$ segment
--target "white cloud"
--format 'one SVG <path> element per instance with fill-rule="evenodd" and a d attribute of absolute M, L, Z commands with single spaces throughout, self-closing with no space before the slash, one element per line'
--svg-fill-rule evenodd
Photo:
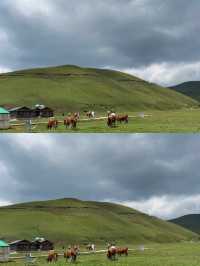
<path fill-rule="evenodd" d="M 166 219 L 170 219 L 181 216 L 185 215 L 190 214 L 200 213 L 200 193 L 199 195 L 185 196 L 171 196 L 151 197 L 150 199 L 138 201 L 128 201 L 122 202 L 120 203 L 124 205 L 138 210 L 142 212 L 146 213 L 150 215 Z"/>
<path fill-rule="evenodd" d="M 38 150 L 38 152 L 39 152 L 45 149 L 49 149 L 51 147 L 53 148 L 56 143 L 55 139 L 50 136 L 51 135 L 44 134 L 40 134 L 35 137 L 33 135 L 21 134 L 20 135 L 16 135 L 15 138 L 11 138 L 11 140 L 21 147 L 27 151 L 32 151 Z M 44 155 L 46 155 L 45 152 Z"/>
<path fill-rule="evenodd" d="M 0 73 L 7 73 L 13 71 L 11 69 L 0 66 Z"/>
<path fill-rule="evenodd" d="M 12 205 L 12 203 L 8 201 L 5 201 L 0 199 L 0 205 L 1 207 L 6 206 Z"/>
<path fill-rule="evenodd" d="M 51 4 L 53 3 L 48 0 L 42 0 L 38 1 L 32 0 L 15 0 L 13 3 L 13 0 L 7 0 L 7 4 L 9 4 L 12 8 L 14 4 L 14 6 L 17 11 L 21 13 L 21 15 L 25 16 L 26 17 L 38 16 L 39 15 L 44 16 L 48 16 L 52 15 L 54 10 L 54 6 Z"/>
<path fill-rule="evenodd" d="M 128 68 L 120 70 L 130 74 L 135 75 L 150 82 L 160 84 L 164 86 L 169 86 L 173 85 L 187 81 L 200 80 L 200 62 L 196 62 L 192 63 L 168 63 L 152 64 L 148 66 L 139 68 Z"/>

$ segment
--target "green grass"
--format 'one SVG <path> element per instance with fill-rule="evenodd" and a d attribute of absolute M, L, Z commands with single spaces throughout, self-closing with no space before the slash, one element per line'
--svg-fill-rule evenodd
<path fill-rule="evenodd" d="M 143 118 L 138 117 L 138 113 L 134 112 L 130 112 L 127 114 L 137 116 L 136 118 L 130 118 L 129 124 L 118 124 L 116 128 L 109 128 L 106 124 L 106 120 L 100 121 L 95 121 L 79 122 L 76 130 L 67 129 L 61 123 L 56 131 L 51 131 L 53 134 L 58 132 L 63 133 L 200 133 L 200 109 L 183 109 L 185 110 L 167 111 L 155 111 L 145 112 L 148 114 L 152 114 L 152 116 Z M 18 127 L 14 127 L 9 130 L 3 130 L 0 132 L 12 132 L 16 133 L 27 132 L 27 128 L 23 126 Z M 45 132 L 49 133 L 46 127 L 46 124 L 34 126 L 32 132 L 35 133 Z M 58 116 L 58 120 L 63 120 L 63 117 Z M 96 115 L 101 115 L 100 113 Z M 105 112 L 103 115 L 105 116 Z"/>
<path fill-rule="evenodd" d="M 55 109 L 57 111 L 80 111 L 92 109 L 96 111 L 106 111 L 114 108 L 117 111 L 136 111 L 153 109 L 160 110 L 167 110 L 185 108 L 199 104 L 194 100 L 181 94 L 165 88 L 152 84 L 130 75 L 115 71 L 98 69 L 84 68 L 73 66 L 60 66 L 60 67 L 26 70 L 0 75 L 0 105 L 29 106 L 33 106 L 38 103 L 44 104 Z"/>
<path fill-rule="evenodd" d="M 38 236 L 42 236 L 53 241 L 58 244 L 82 243 L 87 243 L 93 241 L 100 244 L 104 244 L 113 240 L 122 243 L 173 242 L 190 239 L 199 237 L 196 234 L 168 222 L 144 214 L 130 208 L 119 205 L 108 203 L 92 202 L 88 202 L 70 199 L 62 199 L 53 201 L 29 203 L 0 208 L 0 229 L 1 237 L 7 240 L 26 239 L 32 239 Z"/>
<path fill-rule="evenodd" d="M 159 245 L 155 245 L 149 246 L 150 249 L 143 252 L 137 250 L 129 253 L 129 257 L 120 257 L 117 261 L 113 262 L 108 261 L 104 254 L 98 255 L 82 256 L 84 255 L 78 257 L 78 262 L 74 265 L 87 266 L 112 266 L 110 265 L 119 266 L 200 266 L 200 250 L 199 243 L 181 243 L 183 244 Z M 53 265 L 61 266 L 71 264 L 66 262 L 63 258 L 59 258 L 58 262 Z M 24 263 L 21 259 L 20 261 L 6 264 L 7 266 L 13 266 L 24 265 Z M 46 266 L 48 265 L 43 257 L 43 259 L 38 260 L 38 265 L 42 266 Z"/>

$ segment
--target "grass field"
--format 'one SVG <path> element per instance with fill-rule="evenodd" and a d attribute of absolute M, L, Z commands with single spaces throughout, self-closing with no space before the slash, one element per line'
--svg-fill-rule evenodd
<path fill-rule="evenodd" d="M 184 110 L 168 111 L 150 111 L 145 114 L 152 114 L 144 118 L 139 117 L 137 112 L 127 113 L 130 115 L 135 117 L 130 119 L 128 124 L 119 124 L 114 128 L 109 128 L 106 124 L 106 119 L 102 120 L 94 121 L 95 120 L 88 121 L 84 121 L 78 122 L 77 129 L 73 130 L 65 128 L 62 122 L 56 131 L 50 131 L 53 133 L 117 133 L 200 133 L 200 109 L 182 109 Z M 33 126 L 31 132 L 36 133 L 40 133 L 49 132 L 46 127 L 47 120 L 45 120 L 45 123 L 41 125 Z M 1 132 L 13 132 L 15 133 L 28 132 L 27 128 L 24 126 L 16 126 L 11 129 L 0 131 Z M 58 119 L 62 121 L 63 117 L 58 116 Z M 106 115 L 101 113 L 97 116 Z"/>
<path fill-rule="evenodd" d="M 84 266 L 108 266 L 112 265 L 119 266 L 200 266 L 200 243 L 181 243 L 179 244 L 171 244 L 153 245 L 147 246 L 150 248 L 142 252 L 138 250 L 132 251 L 130 252 L 128 257 L 122 257 L 115 261 L 110 261 L 106 258 L 105 254 L 93 255 L 82 255 L 78 257 L 77 265 Z M 25 265 L 25 262 L 22 260 L 15 262 L 11 262 L 3 265 L 14 266 Z M 59 258 L 58 262 L 52 265 L 64 266 L 63 265 L 71 264 L 66 262 L 63 258 Z M 37 260 L 37 265 L 41 266 L 45 266 L 50 265 L 45 262 L 45 258 L 41 258 L 43 259 Z"/>

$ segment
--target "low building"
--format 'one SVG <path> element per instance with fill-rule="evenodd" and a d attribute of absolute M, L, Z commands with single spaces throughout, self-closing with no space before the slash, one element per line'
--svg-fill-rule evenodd
<path fill-rule="evenodd" d="M 9 110 L 10 116 L 12 118 L 23 119 L 27 119 L 32 118 L 33 114 L 33 113 L 32 109 L 29 108 L 25 106 L 21 107 L 16 107 Z"/>
<path fill-rule="evenodd" d="M 51 241 L 47 240 L 45 240 L 41 242 L 40 245 L 40 250 L 46 251 L 53 250 L 54 249 L 54 245 Z"/>
<path fill-rule="evenodd" d="M 41 107 L 37 107 L 34 109 L 32 109 L 33 115 L 33 117 L 40 117 L 38 116 L 43 117 L 52 117 L 54 116 L 54 112 L 51 108 L 47 107 L 43 107 L 45 106 Z"/>
<path fill-rule="evenodd" d="M 31 242 L 27 240 L 19 240 L 15 241 L 9 244 L 10 248 L 10 250 L 15 251 L 21 252 L 26 251 L 30 251 L 31 249 Z"/>
<path fill-rule="evenodd" d="M 1 107 L 0 108 L 0 129 L 9 129 L 10 127 L 10 116 L 9 111 L 8 111 L 5 109 Z"/>
<path fill-rule="evenodd" d="M 8 245 L 5 241 L 1 240 L 0 241 L 0 262 L 8 262 L 9 260 L 10 250 L 9 243 Z"/>
<path fill-rule="evenodd" d="M 34 251 L 40 250 L 43 251 L 48 251 L 54 249 L 54 245 L 51 241 L 47 240 L 36 240 L 32 242 L 31 243 L 31 250 Z"/>

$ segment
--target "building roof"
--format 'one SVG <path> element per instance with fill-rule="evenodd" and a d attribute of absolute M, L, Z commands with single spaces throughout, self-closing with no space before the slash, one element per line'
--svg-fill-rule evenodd
<path fill-rule="evenodd" d="M 9 112 L 5 109 L 1 107 L 0 108 L 0 114 L 9 114 Z"/>
<path fill-rule="evenodd" d="M 21 109 L 26 109 L 31 111 L 31 109 L 25 106 L 19 106 L 21 107 L 16 107 L 8 110 L 11 112 L 16 111 L 17 111 Z"/>
<path fill-rule="evenodd" d="M 9 247 L 9 246 L 5 241 L 1 240 L 0 241 L 0 248 Z"/>
<path fill-rule="evenodd" d="M 25 242 L 30 243 L 30 241 L 23 239 L 25 240 L 17 240 L 10 243 L 10 245 L 21 243 L 21 242 Z"/>

